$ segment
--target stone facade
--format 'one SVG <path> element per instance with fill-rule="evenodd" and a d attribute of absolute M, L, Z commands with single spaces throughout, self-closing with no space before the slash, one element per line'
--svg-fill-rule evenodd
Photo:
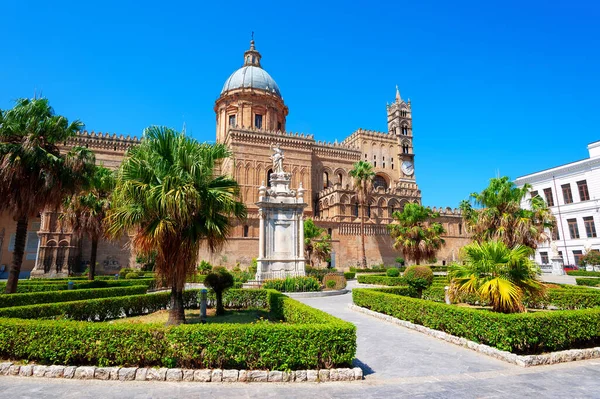
<path fill-rule="evenodd" d="M 242 197 L 248 208 L 248 219 L 242 223 L 236 222 L 232 237 L 220 252 L 212 254 L 202 249 L 200 256 L 214 264 L 247 266 L 258 256 L 259 240 L 258 187 L 268 182 L 272 171 L 271 146 L 277 142 L 286 153 L 285 171 L 291 174 L 291 187 L 304 187 L 305 217 L 311 217 L 331 234 L 335 266 L 341 269 L 356 265 L 360 255 L 360 211 L 357 197 L 349 172 L 356 161 L 365 160 L 373 164 L 376 176 L 366 211 L 366 251 L 368 265 L 393 264 L 400 253 L 394 250 L 386 226 L 392 221 L 391 214 L 408 203 L 421 203 L 421 194 L 416 181 L 415 152 L 413 147 L 412 106 L 410 100 L 404 101 L 397 88 L 395 99 L 386 109 L 388 130 L 384 132 L 359 129 L 341 141 L 328 142 L 318 141 L 311 134 L 286 132 L 286 118 L 289 112 L 276 83 L 262 67 L 260 54 L 252 42 L 249 50 L 244 53 L 244 65 L 230 76 L 215 104 L 217 142 L 225 143 L 232 151 L 233 157 L 223 164 L 223 172 L 231 174 L 240 184 Z M 23 271 L 25 275 L 35 267 L 37 273 L 64 273 L 70 268 L 78 268 L 89 259 L 89 243 L 76 241 L 61 225 L 56 214 L 41 211 L 41 217 L 31 223 L 31 253 L 26 251 Z M 82 132 L 66 143 L 65 149 L 77 145 L 91 148 L 96 154 L 98 162 L 110 168 L 117 168 L 127 148 L 139 142 L 137 138 Z M 457 209 L 439 208 L 446 231 L 446 245 L 437 254 L 437 264 L 445 264 L 457 258 L 458 249 L 469 242 Z M 124 248 L 125 240 L 120 243 L 101 243 L 99 249 L 99 273 L 114 273 L 119 267 L 134 266 L 134 257 Z M 0 268 L 11 263 L 12 253 L 8 248 L 11 235 L 15 229 L 15 223 L 5 215 L 0 215 Z M 37 245 L 35 231 L 39 237 L 39 249 L 36 262 L 33 248 Z"/>

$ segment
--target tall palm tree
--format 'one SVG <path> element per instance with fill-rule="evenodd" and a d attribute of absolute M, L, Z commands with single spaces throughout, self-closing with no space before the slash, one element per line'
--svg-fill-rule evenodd
<path fill-rule="evenodd" d="M 373 167 L 369 162 L 361 160 L 353 164 L 353 168 L 348 174 L 353 178 L 355 187 L 358 191 L 361 207 L 361 267 L 366 269 L 367 265 L 365 243 L 365 233 L 364 229 L 365 219 L 365 211 L 368 201 L 368 194 L 370 189 L 371 189 L 375 174 Z"/>
<path fill-rule="evenodd" d="M 19 99 L 11 110 L 0 111 L 0 199 L 0 211 L 8 211 L 17 223 L 13 256 L 6 288 L 6 293 L 16 292 L 26 241 L 29 218 L 34 217 L 46 208 L 58 209 L 64 197 L 77 191 L 92 171 L 94 163 L 94 154 L 85 148 L 75 147 L 66 154 L 61 153 L 58 146 L 76 134 L 84 125 L 79 121 L 69 122 L 64 116 L 56 115 L 45 97 L 32 99 Z"/>
<path fill-rule="evenodd" d="M 402 211 L 395 211 L 392 215 L 394 222 L 388 226 L 391 235 L 395 241 L 393 245 L 395 249 L 402 251 L 403 255 L 406 260 L 414 260 L 415 264 L 419 264 L 421 260 L 426 260 L 434 258 L 437 252 L 446 242 L 440 236 L 445 233 L 444 227 L 440 223 L 433 221 L 439 217 L 439 213 L 415 203 L 410 203 L 405 205 Z"/>
<path fill-rule="evenodd" d="M 505 176 L 500 178 L 492 178 L 488 187 L 480 193 L 471 193 L 470 198 L 471 202 L 463 201 L 460 206 L 464 220 L 475 241 L 482 242 L 490 240 L 501 240 L 509 247 L 513 247 L 518 244 L 524 245 L 536 250 L 539 243 L 545 242 L 550 238 L 548 232 L 553 230 L 556 226 L 556 220 L 541 197 L 535 196 L 529 200 L 529 209 L 522 208 L 521 204 L 531 190 L 531 186 L 527 184 L 519 188 Z"/>
<path fill-rule="evenodd" d="M 218 174 L 223 161 L 230 156 L 230 151 L 222 144 L 202 144 L 169 128 L 153 126 L 145 129 L 141 143 L 129 150 L 116 176 L 116 184 L 106 221 L 108 236 L 115 238 L 126 232 L 132 236 L 132 245 L 138 254 L 148 256 L 155 252 L 155 270 L 160 278 L 169 283 L 171 290 L 171 302 L 168 324 L 179 324 L 185 322 L 183 302 L 183 292 L 186 276 L 195 272 L 200 244 L 205 243 L 212 252 L 221 247 L 231 232 L 231 218 L 245 219 L 247 210 L 239 198 L 239 186 L 233 178 Z"/>
<path fill-rule="evenodd" d="M 90 265 L 88 271 L 88 276 L 89 280 L 93 280 L 95 276 L 95 268 L 96 264 L 98 243 L 101 237 L 104 236 L 104 227 L 103 223 L 107 212 L 110 207 L 110 197 L 115 185 L 114 173 L 110 170 L 101 166 L 97 166 L 86 188 L 72 196 L 65 199 L 63 206 L 64 212 L 63 217 L 72 228 L 74 236 L 79 238 L 88 237 L 91 241 L 91 248 Z"/>
<path fill-rule="evenodd" d="M 475 294 L 492 305 L 493 310 L 505 313 L 520 312 L 524 311 L 523 298 L 526 293 L 533 298 L 544 294 L 545 288 L 538 280 L 539 268 L 530 258 L 534 250 L 524 245 L 517 245 L 511 248 L 501 241 L 487 241 L 482 243 L 474 242 L 462 248 L 462 253 L 464 265 L 453 264 L 449 268 L 449 277 L 451 281 L 450 293 L 455 297 L 460 294 Z"/>

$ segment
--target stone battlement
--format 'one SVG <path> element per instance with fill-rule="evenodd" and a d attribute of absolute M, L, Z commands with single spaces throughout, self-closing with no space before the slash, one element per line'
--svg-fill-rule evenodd
<path fill-rule="evenodd" d="M 140 143 L 140 139 L 135 136 L 131 137 L 130 135 L 125 136 L 121 135 L 98 132 L 79 131 L 75 136 L 67 140 L 67 146 L 80 146 L 94 149 L 118 151 L 125 151 L 132 146 Z"/>

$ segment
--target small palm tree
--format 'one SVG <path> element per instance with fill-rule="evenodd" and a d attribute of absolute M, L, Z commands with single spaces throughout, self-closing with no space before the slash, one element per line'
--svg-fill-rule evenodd
<path fill-rule="evenodd" d="M 538 297 L 544 295 L 545 287 L 538 281 L 539 267 L 529 258 L 533 253 L 533 249 L 520 244 L 511 249 L 501 241 L 487 241 L 482 243 L 476 242 L 463 247 L 462 254 L 465 265 L 454 264 L 449 267 L 449 277 L 451 281 L 450 293 L 456 298 L 459 294 L 476 294 L 483 300 L 490 303 L 494 311 L 506 313 L 526 311 L 522 299 L 526 293 L 531 297 Z"/>
<path fill-rule="evenodd" d="M 325 233 L 325 229 L 316 226 L 311 218 L 307 218 L 304 222 L 304 244 L 305 254 L 311 266 L 313 266 L 313 258 L 320 262 L 328 259 L 331 252 L 331 236 Z"/>
<path fill-rule="evenodd" d="M 93 280 L 95 276 L 95 268 L 96 264 L 98 243 L 100 238 L 104 236 L 104 221 L 107 212 L 110 207 L 110 197 L 115 185 L 114 173 L 108 169 L 103 167 L 96 167 L 94 173 L 91 177 L 87 188 L 79 193 L 65 199 L 63 206 L 64 212 L 63 217 L 72 228 L 74 236 L 79 238 L 84 237 L 88 237 L 91 241 L 91 246 L 90 265 L 88 273 L 89 280 Z"/>
<path fill-rule="evenodd" d="M 222 163 L 231 153 L 224 144 L 201 144 L 185 135 L 168 128 L 153 126 L 145 129 L 141 143 L 129 150 L 117 174 L 112 200 L 112 206 L 107 215 L 107 234 L 115 239 L 125 232 L 132 236 L 132 245 L 137 253 L 145 256 L 156 255 L 155 270 L 160 278 L 171 286 L 171 302 L 168 324 L 180 324 L 185 322 L 183 294 L 186 277 L 195 273 L 199 248 L 205 243 L 212 252 L 221 247 L 230 235 L 232 227 L 232 218 L 243 220 L 246 216 L 246 208 L 239 198 L 239 186 L 233 178 L 218 174 Z"/>
<path fill-rule="evenodd" d="M 230 288 L 234 285 L 234 278 L 232 274 L 227 271 L 224 267 L 219 267 L 213 272 L 207 275 L 204 281 L 204 285 L 211 289 L 215 292 L 216 300 L 216 315 L 220 316 L 225 314 L 225 310 L 223 304 L 223 300 L 222 298 L 224 291 Z"/>
<path fill-rule="evenodd" d="M 418 204 L 410 203 L 405 205 L 402 211 L 397 211 L 392 214 L 395 222 L 387 226 L 394 241 L 394 248 L 401 251 L 405 260 L 412 260 L 418 265 L 423 260 L 428 260 L 434 258 L 437 252 L 445 243 L 444 239 L 441 237 L 445 230 L 442 225 L 434 220 L 439 217 L 439 213 L 433 211 Z"/>
<path fill-rule="evenodd" d="M 58 147 L 76 134 L 84 125 L 79 121 L 68 122 L 65 117 L 55 114 L 46 98 L 35 98 L 33 99 L 19 99 L 11 110 L 0 111 L 0 199 L 0 211 L 8 211 L 17 222 L 13 258 L 6 287 L 6 293 L 16 292 L 26 241 L 29 219 L 36 216 L 45 209 L 56 210 L 62 205 L 63 197 L 76 193 L 92 172 L 95 160 L 93 153 L 85 148 L 75 147 L 66 154 L 62 153 Z"/>
<path fill-rule="evenodd" d="M 361 207 L 361 267 L 366 269 L 367 265 L 365 242 L 365 231 L 364 227 L 365 223 L 365 209 L 367 205 L 370 190 L 376 173 L 373 170 L 373 166 L 368 162 L 362 160 L 355 163 L 352 170 L 350 170 L 349 175 L 353 178 L 355 187 L 358 191 Z"/>

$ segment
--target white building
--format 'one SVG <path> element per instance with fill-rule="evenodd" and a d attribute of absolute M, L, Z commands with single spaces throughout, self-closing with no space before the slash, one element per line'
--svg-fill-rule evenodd
<path fill-rule="evenodd" d="M 578 265 L 579 258 L 589 250 L 600 250 L 600 242 L 598 227 L 600 223 L 600 141 L 588 144 L 589 158 L 537 172 L 517 178 L 514 182 L 520 187 L 527 183 L 532 186 L 532 195 L 540 195 L 546 202 L 557 220 L 557 231 L 553 237 L 565 265 Z M 552 255 L 549 242 L 538 246 L 535 256 L 536 263 L 544 265 L 549 264 L 549 259 Z M 529 197 L 524 200 L 523 207 L 528 206 Z"/>

